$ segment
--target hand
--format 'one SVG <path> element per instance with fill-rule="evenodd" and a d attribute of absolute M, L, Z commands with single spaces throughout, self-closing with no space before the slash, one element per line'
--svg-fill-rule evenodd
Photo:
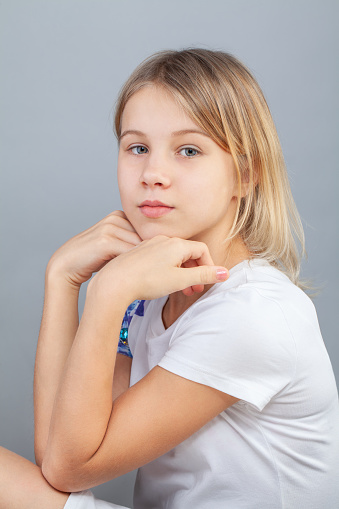
<path fill-rule="evenodd" d="M 83 283 L 91 278 L 92 274 L 99 271 L 110 261 L 119 255 L 127 252 L 141 243 L 142 239 L 138 235 L 122 210 L 116 210 L 101 220 L 93 226 L 73 237 L 64 244 L 54 253 L 49 262 L 47 270 L 51 273 L 60 275 L 65 278 L 71 284 L 78 287 Z"/>
<path fill-rule="evenodd" d="M 174 292 L 196 286 L 202 286 L 206 284 L 212 284 L 226 280 L 229 275 L 228 270 L 223 267 L 215 266 L 206 244 L 174 237 L 170 237 L 159 235 L 144 241 L 140 245 L 112 260 L 91 280 L 88 290 L 96 288 L 96 294 L 104 296 L 107 303 L 111 294 L 116 296 L 117 290 L 130 302 L 136 299 L 144 299 L 149 300 L 161 297 Z M 217 278 L 217 268 L 224 272 L 222 280 Z M 192 262 L 197 263 L 195 267 L 183 267 L 184 264 L 191 264 Z"/>
<path fill-rule="evenodd" d="M 204 289 L 204 284 L 198 284 L 187 287 L 186 289 L 182 290 L 182 293 L 187 296 L 191 296 L 195 293 L 201 293 Z M 199 266 L 197 262 L 191 259 L 181 265 L 181 267 L 188 268 L 195 267 Z"/>

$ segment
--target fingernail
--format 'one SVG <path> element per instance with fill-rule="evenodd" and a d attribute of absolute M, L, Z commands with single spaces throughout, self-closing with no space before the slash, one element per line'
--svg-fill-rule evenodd
<path fill-rule="evenodd" d="M 217 269 L 216 274 L 217 280 L 226 280 L 229 274 L 227 270 L 225 269 Z"/>

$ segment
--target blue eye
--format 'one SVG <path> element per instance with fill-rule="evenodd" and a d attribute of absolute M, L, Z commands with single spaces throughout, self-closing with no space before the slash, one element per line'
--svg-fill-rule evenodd
<path fill-rule="evenodd" d="M 141 155 L 147 153 L 148 149 L 146 147 L 139 145 L 140 146 L 135 146 L 130 148 L 131 152 L 136 155 Z"/>
<path fill-rule="evenodd" d="M 191 147 L 186 147 L 182 149 L 181 149 L 179 153 L 181 154 L 183 152 L 185 153 L 181 155 L 185 155 L 187 157 L 193 157 L 199 154 L 199 152 L 198 150 Z"/>

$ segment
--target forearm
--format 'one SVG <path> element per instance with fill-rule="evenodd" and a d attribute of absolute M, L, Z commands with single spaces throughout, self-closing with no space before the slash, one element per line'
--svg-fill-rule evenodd
<path fill-rule="evenodd" d="M 109 298 L 107 305 L 105 295 L 97 288 L 91 289 L 89 285 L 83 314 L 70 352 L 56 397 L 54 405 L 47 448 L 45 465 L 65 465 L 77 467 L 87 462 L 99 447 L 105 435 L 113 406 L 112 388 L 117 348 L 122 320 L 126 309 L 130 302 L 122 293 Z"/>
<path fill-rule="evenodd" d="M 60 277 L 54 275 L 48 270 L 46 271 L 44 305 L 36 355 L 34 377 L 34 411 L 35 433 L 35 453 L 36 463 L 41 466 L 46 447 L 54 401 L 67 358 L 69 354 L 79 323 L 78 304 L 79 288 L 72 286 Z"/>

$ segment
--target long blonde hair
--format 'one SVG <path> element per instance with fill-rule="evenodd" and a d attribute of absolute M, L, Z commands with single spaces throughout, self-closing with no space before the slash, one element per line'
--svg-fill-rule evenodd
<path fill-rule="evenodd" d="M 237 210 L 232 228 L 227 237 L 228 241 L 239 234 L 254 257 L 264 258 L 284 272 L 298 286 L 303 287 L 299 279 L 301 257 L 305 255 L 304 234 L 299 214 L 293 199 L 280 144 L 272 116 L 260 87 L 247 68 L 235 57 L 225 52 L 194 48 L 178 51 L 161 51 L 149 57 L 138 66 L 124 85 L 117 100 L 115 112 L 115 133 L 119 141 L 121 130 L 121 120 L 124 108 L 131 96 L 143 87 L 151 84 L 163 87 L 175 98 L 192 120 L 204 130 L 221 147 L 232 155 L 236 166 L 239 190 L 243 181 L 249 183 L 249 190 L 247 195 L 238 199 Z"/>

